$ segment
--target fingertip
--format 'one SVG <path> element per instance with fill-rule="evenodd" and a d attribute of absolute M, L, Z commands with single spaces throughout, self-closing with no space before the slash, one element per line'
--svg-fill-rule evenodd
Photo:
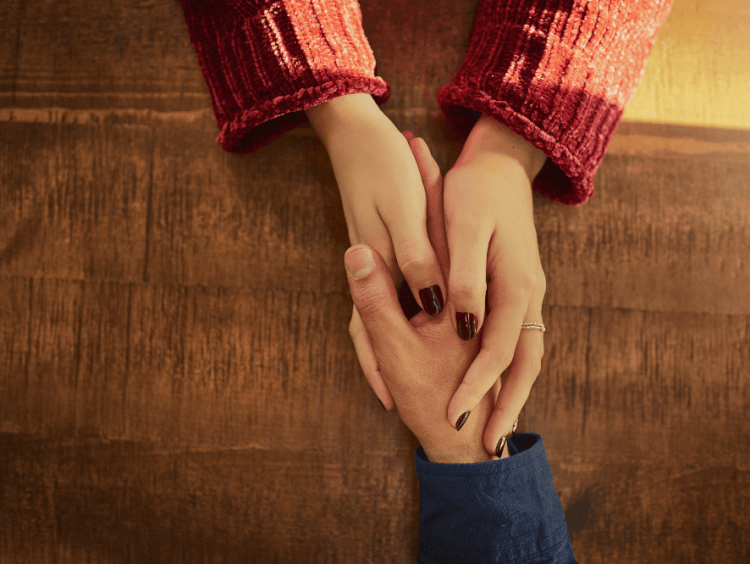
<path fill-rule="evenodd" d="M 465 218 L 460 224 L 446 224 L 450 255 L 450 270 L 448 278 L 448 285 L 451 289 L 456 331 L 460 338 L 467 341 L 473 339 L 483 327 L 485 322 L 485 313 L 489 305 L 487 276 L 487 254 L 492 234 L 489 228 L 482 225 L 475 225 Z"/>
<path fill-rule="evenodd" d="M 495 450 L 495 456 L 502 459 L 507 445 L 507 436 L 502 435 L 498 441 Z"/>
<path fill-rule="evenodd" d="M 507 442 L 511 437 L 509 434 L 501 432 L 497 424 L 497 412 L 494 412 L 488 421 L 485 430 L 483 438 L 483 446 L 486 452 L 491 455 L 503 458 L 503 454 L 509 449 Z"/>
<path fill-rule="evenodd" d="M 486 313 L 488 302 L 486 298 L 487 289 L 477 288 L 477 283 L 465 276 L 460 277 L 455 274 L 454 265 L 461 261 L 458 257 L 454 260 L 451 256 L 451 272 L 449 276 L 448 285 L 452 290 L 452 322 L 459 337 L 465 341 L 471 341 L 481 330 L 485 322 Z"/>
<path fill-rule="evenodd" d="M 493 456 L 497 456 L 500 458 L 497 453 L 497 449 L 500 445 L 500 440 L 502 436 L 495 433 L 490 432 L 490 428 L 486 430 L 482 442 L 484 449 L 489 455 Z"/>
<path fill-rule="evenodd" d="M 477 315 L 469 311 L 457 311 L 455 317 L 456 328 L 459 336 L 462 340 L 468 341 L 474 338 L 479 331 L 479 320 Z"/>
<path fill-rule="evenodd" d="M 395 251 L 400 270 L 404 277 L 415 302 L 424 312 L 433 317 L 439 316 L 445 308 L 446 302 L 444 290 L 447 290 L 447 284 L 437 255 L 428 236 L 424 237 L 425 233 L 418 227 L 415 233 L 402 232 L 393 237 Z M 406 253 L 401 250 L 406 246 L 400 241 L 408 241 L 412 246 L 414 241 L 422 241 L 420 252 L 413 251 Z M 403 256 L 414 257 L 416 253 L 422 258 L 417 260 L 410 258 L 403 261 Z"/>
<path fill-rule="evenodd" d="M 483 436 L 483 446 L 488 453 L 496 456 L 501 457 L 498 453 L 499 449 L 503 449 L 507 457 L 511 455 L 509 442 L 513 437 L 517 429 L 518 421 L 518 417 L 509 423 L 507 423 L 507 412 L 502 412 L 496 407 L 487 422 L 485 428 L 485 432 Z M 498 396 L 498 403 L 500 399 Z"/>
<path fill-rule="evenodd" d="M 453 428 L 459 430 L 465 423 L 468 416 L 474 407 L 470 408 L 464 404 L 462 405 L 454 399 L 458 396 L 458 392 L 455 392 L 449 403 L 447 416 Z M 463 381 L 459 387 L 463 385 Z"/>
<path fill-rule="evenodd" d="M 454 426 L 458 432 L 459 432 L 466 422 L 471 412 L 469 411 L 465 411 L 458 419 L 455 424 Z"/>
<path fill-rule="evenodd" d="M 434 317 L 438 316 L 444 309 L 444 300 L 440 284 L 434 284 L 434 285 L 424 288 L 419 291 L 420 299 L 422 303 L 422 309 L 430 315 Z"/>

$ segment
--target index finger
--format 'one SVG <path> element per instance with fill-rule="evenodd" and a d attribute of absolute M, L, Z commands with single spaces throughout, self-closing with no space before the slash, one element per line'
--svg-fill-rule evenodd
<path fill-rule="evenodd" d="M 449 251 L 445 226 L 443 207 L 443 178 L 438 164 L 432 155 L 426 142 L 423 138 L 414 136 L 410 131 L 402 132 L 407 139 L 418 166 L 426 195 L 426 222 L 428 237 L 436 255 L 445 279 L 447 280 L 450 269 Z M 447 292 L 443 299 L 448 300 Z"/>
<path fill-rule="evenodd" d="M 427 209 L 426 220 L 428 235 L 436 254 L 445 279 L 447 280 L 450 268 L 449 250 L 443 210 L 443 178 L 438 164 L 431 154 L 428 146 L 423 138 L 419 138 L 415 142 L 421 145 L 420 155 L 417 159 L 427 197 Z M 447 302 L 448 297 L 446 292 L 445 298 Z"/>

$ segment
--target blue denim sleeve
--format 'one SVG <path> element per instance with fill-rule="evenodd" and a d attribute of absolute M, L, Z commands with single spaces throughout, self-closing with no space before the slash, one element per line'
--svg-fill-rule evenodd
<path fill-rule="evenodd" d="M 573 564 L 576 560 L 570 544 L 563 508 L 553 485 L 553 477 L 541 436 L 533 433 L 517 433 L 508 443 L 512 456 L 505 459 L 469 464 L 446 464 L 429 462 L 421 446 L 415 451 L 415 464 L 419 485 L 421 514 L 419 528 L 418 564 L 494 564 L 518 562 L 524 563 Z"/>

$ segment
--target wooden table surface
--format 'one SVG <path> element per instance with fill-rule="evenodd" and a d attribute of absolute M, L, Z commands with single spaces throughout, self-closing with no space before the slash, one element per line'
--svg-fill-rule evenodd
<path fill-rule="evenodd" d="M 342 258 L 350 243 L 336 182 L 325 148 L 309 126 L 300 127 L 253 154 L 228 154 L 218 146 L 210 98 L 178 2 L 17 1 L 0 3 L 0 551 L 0 563 L 250 562 L 267 563 L 416 563 L 419 501 L 413 458 L 417 442 L 394 412 L 385 414 L 363 375 L 347 329 L 352 308 Z M 565 206 L 534 194 L 535 218 L 548 289 L 543 310 L 546 352 L 541 373 L 520 418 L 519 431 L 542 434 L 577 559 L 587 563 L 749 563 L 750 559 L 750 5 L 745 0 L 677 0 L 661 30 L 644 76 L 595 180 L 595 196 L 582 207 Z M 389 0 L 361 0 L 365 30 L 393 96 L 382 108 L 398 127 L 426 138 L 444 174 L 457 159 L 463 140 L 450 137 L 434 95 L 450 82 L 465 53 L 476 0 L 407 2 L 397 10 Z"/>

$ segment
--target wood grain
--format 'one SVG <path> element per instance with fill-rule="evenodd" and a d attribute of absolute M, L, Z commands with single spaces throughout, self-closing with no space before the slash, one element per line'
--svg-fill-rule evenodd
<path fill-rule="evenodd" d="M 0 4 L 0 375 L 0 563 L 241 562 L 286 563 L 417 562 L 419 501 L 413 458 L 418 443 L 394 413 L 385 414 L 362 374 L 348 331 L 351 303 L 342 257 L 350 244 L 335 178 L 324 147 L 309 127 L 300 127 L 251 155 L 228 155 L 218 145 L 210 100 L 177 2 L 67 3 L 35 0 Z M 535 219 L 548 288 L 543 311 L 546 352 L 541 372 L 519 421 L 519 430 L 542 434 L 579 562 L 720 563 L 750 561 L 750 166 L 747 73 L 747 5 L 739 0 L 719 3 L 676 0 L 641 83 L 595 180 L 595 197 L 577 209 L 534 195 Z M 362 2 L 365 30 L 393 95 L 383 109 L 398 127 L 424 137 L 445 174 L 457 157 L 463 141 L 448 131 L 433 94 L 453 77 L 466 50 L 475 1 L 455 2 Z"/>
<path fill-rule="evenodd" d="M 419 513 L 412 500 L 418 495 L 412 468 L 403 472 L 406 483 L 397 474 L 395 457 L 392 453 L 362 457 L 341 457 L 338 452 L 317 450 L 256 449 L 213 445 L 209 447 L 170 447 L 162 444 L 87 437 L 44 439 L 22 434 L 0 435 L 0 446 L 7 462 L 0 471 L 3 481 L 4 524 L 14 522 L 23 526 L 3 527 L 2 542 L 4 561 L 43 561 L 51 557 L 58 562 L 192 562 L 217 561 L 274 563 L 378 560 L 397 538 L 401 543 L 416 536 Z"/>

